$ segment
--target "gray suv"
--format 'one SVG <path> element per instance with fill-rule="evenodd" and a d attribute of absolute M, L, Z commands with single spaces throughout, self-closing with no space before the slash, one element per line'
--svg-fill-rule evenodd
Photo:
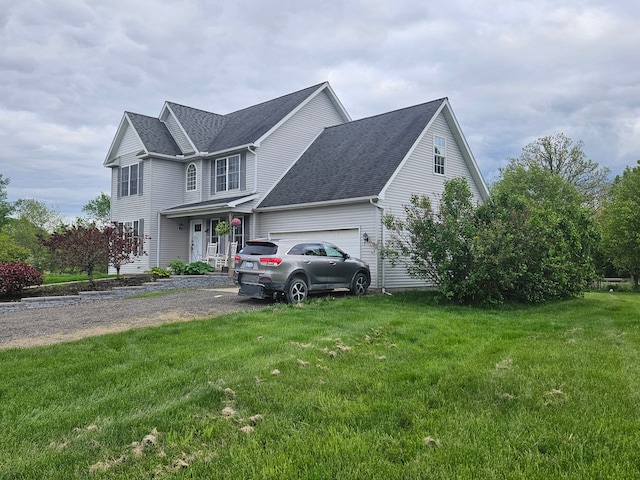
<path fill-rule="evenodd" d="M 292 303 L 302 302 L 306 300 L 310 292 L 329 291 L 340 288 L 349 289 L 353 295 L 364 295 L 370 284 L 370 273 L 368 264 L 345 253 L 333 244 L 321 241 L 292 239 L 286 240 L 259 239 L 248 242 L 235 257 L 234 282 L 240 286 L 239 294 L 261 299 L 281 297 Z"/>

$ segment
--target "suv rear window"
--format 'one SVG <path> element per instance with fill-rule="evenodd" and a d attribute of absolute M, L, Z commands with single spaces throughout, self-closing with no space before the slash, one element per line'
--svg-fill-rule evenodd
<path fill-rule="evenodd" d="M 239 254 L 252 255 L 273 255 L 277 252 L 278 246 L 271 242 L 249 242 L 240 250 Z"/>

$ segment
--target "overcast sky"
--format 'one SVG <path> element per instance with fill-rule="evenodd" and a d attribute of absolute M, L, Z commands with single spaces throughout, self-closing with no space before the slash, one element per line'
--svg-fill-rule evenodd
<path fill-rule="evenodd" d="M 498 168 L 521 153 L 522 147 L 540 137 L 563 132 L 575 141 L 582 140 L 588 157 L 617 174 L 640 158 L 640 4 L 637 0 L 444 0 L 348 0 L 332 1 L 280 0 L 170 0 L 0 0 L 0 173 L 11 180 L 7 190 L 10 200 L 35 197 L 71 219 L 82 214 L 80 207 L 103 192 L 110 194 L 110 171 L 102 165 L 125 110 L 157 117 L 165 100 L 224 114 L 328 80 L 354 120 L 447 96 L 487 183 L 492 183 Z"/>

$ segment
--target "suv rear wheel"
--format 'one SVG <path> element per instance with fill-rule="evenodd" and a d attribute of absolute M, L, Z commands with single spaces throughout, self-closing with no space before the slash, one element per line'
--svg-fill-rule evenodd
<path fill-rule="evenodd" d="M 298 303 L 303 302 L 307 299 L 308 295 L 308 288 L 307 284 L 303 278 L 299 277 L 296 277 L 291 280 L 287 289 L 287 299 L 289 303 Z"/>

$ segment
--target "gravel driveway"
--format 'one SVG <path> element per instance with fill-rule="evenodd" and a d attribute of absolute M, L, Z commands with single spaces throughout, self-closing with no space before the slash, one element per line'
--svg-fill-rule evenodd
<path fill-rule="evenodd" d="M 68 305 L 22 309 L 17 311 L 0 313 L 0 349 L 19 347 L 29 347 L 79 339 L 85 337 L 123 331 L 130 329 L 188 320 L 213 317 L 236 311 L 261 308 L 269 303 L 237 296 L 237 288 L 196 288 L 183 290 L 172 290 L 159 295 L 147 297 L 128 297 L 90 300 Z"/>

